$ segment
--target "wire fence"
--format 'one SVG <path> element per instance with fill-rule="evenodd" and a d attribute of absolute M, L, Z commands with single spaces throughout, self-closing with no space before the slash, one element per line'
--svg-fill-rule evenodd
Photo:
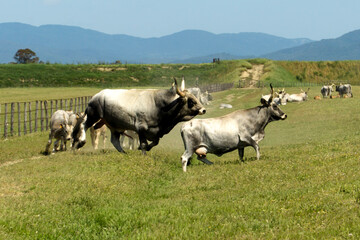
<path fill-rule="evenodd" d="M 30 133 L 49 130 L 49 122 L 51 117 L 54 112 L 60 109 L 69 110 L 76 112 L 84 112 L 88 102 L 91 98 L 91 96 L 84 96 L 82 97 L 64 99 L 59 99 L 43 100 L 28 102 L 18 102 L 4 103 L 0 104 L 0 138 L 8 138 L 8 137 L 25 135 Z"/>

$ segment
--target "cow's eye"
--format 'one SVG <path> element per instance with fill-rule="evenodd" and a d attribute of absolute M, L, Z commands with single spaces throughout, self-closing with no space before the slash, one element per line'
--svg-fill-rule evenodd
<path fill-rule="evenodd" d="M 195 102 L 191 99 L 189 99 L 188 102 L 188 107 L 191 108 L 195 105 Z"/>

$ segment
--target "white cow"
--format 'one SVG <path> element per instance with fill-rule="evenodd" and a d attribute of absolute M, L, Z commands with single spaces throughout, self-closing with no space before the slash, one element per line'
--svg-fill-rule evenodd
<path fill-rule="evenodd" d="M 57 110 L 58 111 L 54 112 L 51 118 L 49 126 L 50 124 L 50 130 L 49 139 L 47 145 L 46 144 L 45 154 L 50 154 L 50 147 L 52 142 L 52 138 L 55 138 L 56 140 L 54 143 L 53 149 L 52 151 L 53 153 L 59 150 L 66 150 L 66 142 L 70 140 L 71 140 L 71 135 L 78 118 L 78 115 L 71 111 Z M 61 142 L 60 145 L 60 149 L 59 146 L 59 141 Z"/>
<path fill-rule="evenodd" d="M 139 146 L 139 138 L 138 134 L 135 131 L 127 130 L 121 135 L 120 139 L 120 143 L 124 148 L 128 148 L 127 147 L 131 150 L 136 150 Z M 127 142 L 125 141 L 125 137 L 127 137 Z"/>
<path fill-rule="evenodd" d="M 106 125 L 103 125 L 103 126 L 95 130 L 93 125 L 90 129 L 90 134 L 92 142 L 92 145 L 95 150 L 99 149 L 98 148 L 99 142 L 101 135 L 103 138 L 103 149 L 105 149 L 107 137 L 106 132 L 107 128 Z"/>

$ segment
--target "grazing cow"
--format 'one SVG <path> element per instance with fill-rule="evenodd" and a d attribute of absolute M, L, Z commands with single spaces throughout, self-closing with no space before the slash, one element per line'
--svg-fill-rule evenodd
<path fill-rule="evenodd" d="M 121 135 L 120 139 L 120 143 L 123 148 L 127 147 L 131 150 L 134 150 L 138 148 L 139 146 L 139 139 L 138 135 L 135 131 L 127 130 Z M 127 145 L 126 147 L 125 137 L 127 137 Z"/>
<path fill-rule="evenodd" d="M 103 125 L 103 126 L 95 130 L 93 125 L 90 129 L 90 134 L 92 142 L 92 145 L 95 150 L 99 149 L 98 148 L 99 142 L 101 135 L 103 138 L 103 149 L 105 149 L 107 136 L 106 133 L 106 125 Z"/>
<path fill-rule="evenodd" d="M 353 97 L 352 91 L 351 89 L 351 85 L 349 84 L 341 84 L 338 86 L 336 86 L 336 91 L 340 93 L 339 94 L 341 98 L 345 95 L 347 95 L 349 97 Z"/>
<path fill-rule="evenodd" d="M 314 100 L 321 100 L 321 97 L 320 96 L 316 96 L 315 95 Z M 331 96 L 330 97 L 331 99 Z"/>
<path fill-rule="evenodd" d="M 333 96 L 332 95 L 333 90 L 334 92 L 333 87 L 334 86 L 336 85 L 333 84 L 329 85 L 324 85 L 321 89 L 321 93 L 323 97 L 324 98 Z"/>
<path fill-rule="evenodd" d="M 263 139 L 265 134 L 264 130 L 268 123 L 277 120 L 285 120 L 287 116 L 273 101 L 273 89 L 271 85 L 271 96 L 268 100 L 261 98 L 262 105 L 254 108 L 236 111 L 221 117 L 204 119 L 194 119 L 183 124 L 181 130 L 181 134 L 185 149 L 185 151 L 181 157 L 183 171 L 186 172 L 186 168 L 189 160 L 194 153 L 198 154 L 198 159 L 203 162 L 209 164 L 213 163 L 205 158 L 207 153 L 212 153 L 220 156 L 225 153 L 238 149 L 240 160 L 243 161 L 244 151 L 244 147 L 251 146 L 256 150 L 258 160 L 260 157 L 259 147 L 258 143 Z"/>
<path fill-rule="evenodd" d="M 57 110 L 58 111 L 54 112 L 51 118 L 50 123 L 49 125 L 50 129 L 49 139 L 47 145 L 46 144 L 45 154 L 50 154 L 50 148 L 52 141 L 53 137 L 54 138 L 56 139 L 54 143 L 53 150 L 52 152 L 58 151 L 59 144 L 59 140 L 61 142 L 60 145 L 60 150 L 66 150 L 66 142 L 71 139 L 71 136 L 74 126 L 76 123 L 78 117 L 79 116 L 71 111 Z"/>
<path fill-rule="evenodd" d="M 284 98 L 285 98 L 287 102 L 301 102 L 306 101 L 308 97 L 307 94 L 309 90 L 309 87 L 308 89 L 305 93 L 301 88 L 301 93 L 297 94 L 292 94 L 290 96 L 287 92 L 284 96 Z"/>
<path fill-rule="evenodd" d="M 103 90 L 96 94 L 89 102 L 81 121 L 78 121 L 73 132 L 74 144 L 73 148 L 80 148 L 86 143 L 85 136 L 86 130 L 96 123 L 95 130 L 105 124 L 110 129 L 111 135 L 111 142 L 119 152 L 124 152 L 120 144 L 119 137 L 126 130 L 131 130 L 136 132 L 139 136 L 140 144 L 140 148 L 144 154 L 159 143 L 160 138 L 171 131 L 176 124 L 182 121 L 187 121 L 199 114 L 205 114 L 206 110 L 196 97 L 185 90 L 185 83 L 183 80 L 181 89 L 178 88 L 176 78 L 173 85 L 170 89 L 157 90 L 159 89 L 133 89 L 129 90 L 125 89 L 110 90 L 110 89 Z M 151 141 L 150 145 L 147 141 Z"/>

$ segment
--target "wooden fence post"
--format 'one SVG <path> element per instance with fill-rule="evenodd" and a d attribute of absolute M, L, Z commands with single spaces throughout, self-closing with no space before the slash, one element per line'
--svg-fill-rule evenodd
<path fill-rule="evenodd" d="M 18 113 L 18 136 L 21 136 L 21 123 L 20 108 L 20 102 L 17 103 Z"/>
<path fill-rule="evenodd" d="M 45 99 L 44 103 L 45 117 L 45 122 L 46 126 L 45 128 L 47 131 L 49 127 L 48 122 L 48 111 L 47 106 L 47 102 Z"/>
<path fill-rule="evenodd" d="M 41 120 L 40 118 L 41 131 L 44 131 L 44 123 L 43 108 L 43 101 L 40 101 L 40 114 Z"/>
<path fill-rule="evenodd" d="M 63 109 L 63 99 L 60 99 L 60 109 L 64 110 Z"/>
<path fill-rule="evenodd" d="M 10 135 L 13 136 L 14 134 L 14 117 L 15 107 L 15 103 L 11 103 L 11 109 L 10 124 Z"/>
<path fill-rule="evenodd" d="M 70 102 L 70 110 L 73 110 L 73 99 L 71 97 Z M 75 112 L 75 111 L 74 110 L 74 112 Z"/>
<path fill-rule="evenodd" d="M 67 99 L 65 99 L 65 109 L 64 110 L 68 111 L 68 105 L 67 107 L 68 103 L 67 105 Z"/>
<path fill-rule="evenodd" d="M 53 100 L 50 100 L 50 116 L 54 115 L 53 114 Z"/>
<path fill-rule="evenodd" d="M 28 134 L 27 133 L 27 102 L 24 102 L 24 135 Z"/>
<path fill-rule="evenodd" d="M 29 132 L 32 133 L 32 113 L 31 106 L 31 102 L 29 102 Z"/>
<path fill-rule="evenodd" d="M 84 110 L 84 99 L 85 98 L 81 97 L 81 112 L 85 111 Z"/>
<path fill-rule="evenodd" d="M 77 98 L 74 98 L 74 112 L 77 112 Z"/>
<path fill-rule="evenodd" d="M 4 115 L 4 138 L 7 138 L 7 130 L 8 126 L 7 117 L 7 103 L 5 103 L 4 108 L 5 106 Z"/>
<path fill-rule="evenodd" d="M 35 110 L 35 123 L 34 132 L 37 132 L 38 126 L 38 120 L 37 122 L 38 118 L 38 101 L 34 102 L 36 103 Z"/>

